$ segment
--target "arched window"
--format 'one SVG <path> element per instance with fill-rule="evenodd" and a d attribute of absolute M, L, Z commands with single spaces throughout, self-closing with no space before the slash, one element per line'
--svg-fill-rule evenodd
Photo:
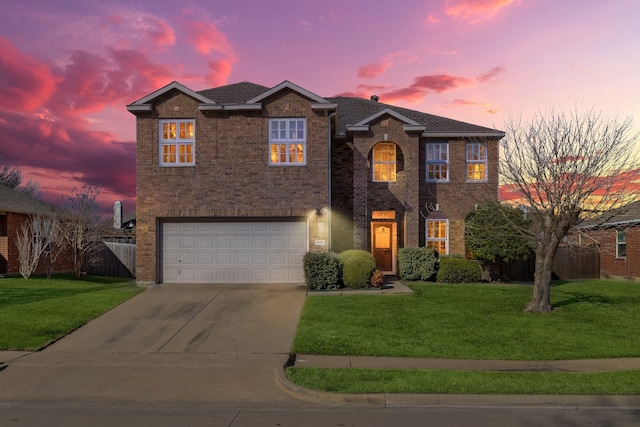
<path fill-rule="evenodd" d="M 396 182 L 396 170 L 397 166 L 396 157 L 396 144 L 385 142 L 377 143 L 373 148 L 373 182 Z"/>

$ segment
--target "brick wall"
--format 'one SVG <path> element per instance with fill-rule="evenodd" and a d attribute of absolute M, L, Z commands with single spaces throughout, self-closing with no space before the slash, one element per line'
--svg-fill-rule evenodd
<path fill-rule="evenodd" d="M 597 242 L 600 250 L 600 266 L 601 276 L 606 277 L 627 277 L 640 278 L 640 226 L 626 228 L 626 258 L 616 258 L 616 236 L 617 230 L 613 229 L 600 230 L 595 232 L 585 233 L 588 237 L 585 240 L 586 243 L 593 241 Z"/>
<path fill-rule="evenodd" d="M 487 182 L 467 182 L 466 175 L 466 140 L 436 140 L 432 142 L 448 142 L 449 150 L 449 182 L 426 183 L 426 143 L 431 141 L 422 139 L 420 147 L 420 206 L 423 210 L 427 206 L 434 208 L 437 204 L 439 210 L 449 221 L 449 253 L 465 255 L 464 234 L 464 221 L 468 213 L 474 209 L 476 204 L 489 200 L 497 200 L 499 183 L 498 168 L 498 141 L 491 141 L 487 142 Z M 426 237 L 425 220 L 420 220 L 419 245 L 424 247 Z"/>
<path fill-rule="evenodd" d="M 24 222 L 29 220 L 29 216 L 24 214 L 12 213 L 6 213 L 6 237 L 0 237 L 0 258 L 4 258 L 3 262 L 5 267 L 4 273 L 11 275 L 18 275 L 20 272 L 20 265 L 18 248 L 16 244 L 17 237 Z M 70 252 L 68 251 L 60 256 L 54 267 L 54 272 L 66 272 L 74 270 Z M 40 262 L 36 270 L 33 274 L 44 274 L 46 270 L 44 262 Z M 4 272 L 0 270 L 0 275 Z"/>
<path fill-rule="evenodd" d="M 398 221 L 397 236 L 398 247 L 409 247 L 426 246 L 425 216 L 429 213 L 425 206 L 438 207 L 441 214 L 449 220 L 449 253 L 465 255 L 464 232 L 464 219 L 477 203 L 498 198 L 498 141 L 487 142 L 488 156 L 488 173 L 486 182 L 466 182 L 466 140 L 437 140 L 449 143 L 449 183 L 427 183 L 426 178 L 426 139 L 404 131 L 403 123 L 391 117 L 388 121 L 381 120 L 371 125 L 370 132 L 356 134 L 353 139 L 353 156 L 344 158 L 353 162 L 352 181 L 353 194 L 347 196 L 353 198 L 351 209 L 353 221 L 353 247 L 370 251 L 371 245 L 370 218 L 373 210 L 395 210 Z M 371 149 L 380 141 L 389 141 L 397 144 L 397 173 L 396 182 L 390 183 L 373 182 L 371 164 Z M 339 192 L 334 189 L 335 205 L 347 205 L 346 199 L 341 201 Z M 347 170 L 346 166 L 337 165 L 333 171 Z M 347 182 L 342 176 L 349 172 L 340 173 L 340 180 Z"/>
<path fill-rule="evenodd" d="M 329 200 L 328 120 L 324 112 L 312 111 L 310 101 L 289 90 L 279 92 L 263 103 L 262 111 L 198 111 L 199 102 L 177 91 L 169 91 L 155 102 L 153 112 L 137 115 L 137 279 L 141 282 L 154 282 L 158 280 L 157 246 L 158 218 L 225 218 L 236 217 L 255 218 L 264 217 L 277 218 L 312 217 L 318 208 L 327 208 Z M 302 117 L 307 118 L 306 166 L 269 166 L 268 132 L 269 118 Z M 195 118 L 196 127 L 195 167 L 159 167 L 158 120 L 166 118 Z M 311 218 L 310 242 L 328 239 L 328 225 L 321 230 L 317 221 Z M 313 245 L 309 250 L 327 250 Z"/>

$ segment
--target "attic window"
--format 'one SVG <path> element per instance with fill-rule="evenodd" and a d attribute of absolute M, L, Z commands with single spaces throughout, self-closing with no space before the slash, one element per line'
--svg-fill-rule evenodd
<path fill-rule="evenodd" d="M 381 127 L 388 127 L 389 121 L 389 119 L 383 119 L 381 122 Z"/>

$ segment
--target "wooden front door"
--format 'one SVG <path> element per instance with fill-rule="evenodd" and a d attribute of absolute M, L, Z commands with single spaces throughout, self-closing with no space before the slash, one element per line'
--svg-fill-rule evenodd
<path fill-rule="evenodd" d="M 373 254 L 376 260 L 378 269 L 384 272 L 393 272 L 393 267 L 394 239 L 393 237 L 394 223 L 382 222 L 374 222 L 372 225 L 372 244 Z"/>

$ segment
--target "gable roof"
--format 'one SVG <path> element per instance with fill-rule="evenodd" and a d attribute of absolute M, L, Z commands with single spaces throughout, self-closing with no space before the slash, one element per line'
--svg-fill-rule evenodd
<path fill-rule="evenodd" d="M 268 87 L 249 82 L 241 82 L 239 83 L 231 84 L 214 88 L 198 91 L 199 94 L 219 104 L 227 105 L 238 104 L 242 104 L 268 91 Z"/>
<path fill-rule="evenodd" d="M 640 224 L 640 201 L 636 201 L 605 213 L 599 217 L 585 222 L 577 228 L 581 229 L 611 228 L 631 226 Z"/>
<path fill-rule="evenodd" d="M 212 100 L 195 92 L 176 81 L 174 81 L 169 84 L 136 101 L 131 104 L 127 105 L 127 110 L 131 112 L 140 111 L 151 111 L 152 107 L 152 101 L 162 95 L 174 89 L 182 92 L 207 105 L 211 104 L 215 104 Z"/>
<path fill-rule="evenodd" d="M 127 106 L 128 110 L 133 113 L 140 111 L 151 111 L 153 100 L 171 90 L 178 90 L 200 101 L 199 110 L 260 110 L 265 99 L 283 90 L 291 90 L 309 99 L 314 110 L 337 110 L 337 135 L 344 136 L 349 132 L 368 131 L 371 123 L 386 115 L 394 117 L 404 123 L 405 132 L 420 132 L 423 137 L 481 137 L 504 138 L 504 132 L 491 128 L 476 125 L 426 113 L 362 98 L 348 97 L 321 97 L 289 81 L 285 81 L 271 88 L 250 82 L 241 82 L 195 92 L 183 85 L 175 81 Z"/>
<path fill-rule="evenodd" d="M 471 124 L 443 117 L 362 98 L 342 97 L 326 98 L 338 105 L 338 134 L 345 135 L 348 130 L 365 130 L 361 127 L 367 125 L 383 115 L 388 114 L 405 122 L 405 130 L 422 130 L 422 136 L 439 137 L 458 137 L 462 136 L 473 137 L 496 137 L 500 138 L 504 137 L 504 132 L 491 128 Z"/>
<path fill-rule="evenodd" d="M 10 188 L 4 185 L 0 184 L 0 213 L 42 214 L 51 214 L 61 212 L 61 209 L 23 193 Z"/>

